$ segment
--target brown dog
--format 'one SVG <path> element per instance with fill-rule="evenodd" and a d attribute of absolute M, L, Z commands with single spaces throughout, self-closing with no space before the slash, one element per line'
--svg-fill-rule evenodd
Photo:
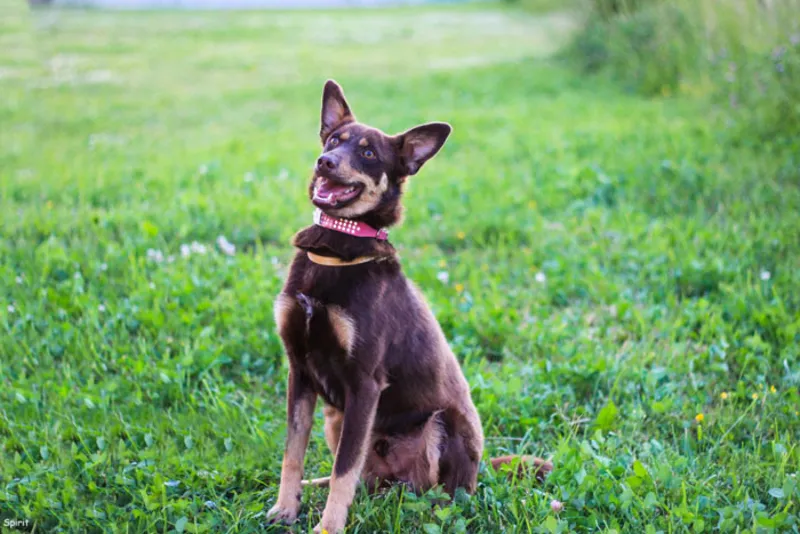
<path fill-rule="evenodd" d="M 317 161 L 309 189 L 310 200 L 318 208 L 316 224 L 298 232 L 293 241 L 298 249 L 287 280 L 275 303 L 275 320 L 289 360 L 287 400 L 288 416 L 287 436 L 278 500 L 267 516 L 273 520 L 294 521 L 299 511 L 303 467 L 317 396 L 325 402 L 325 437 L 335 458 L 328 499 L 317 531 L 339 532 L 345 527 L 348 509 L 360 479 L 373 488 L 389 482 L 403 482 L 419 492 L 440 484 L 451 496 L 458 487 L 474 492 L 483 446 L 482 427 L 465 378 L 438 324 L 418 289 L 403 275 L 398 258 L 383 229 L 397 223 L 401 216 L 400 199 L 406 177 L 413 175 L 442 148 L 452 128 L 446 123 L 428 123 L 392 137 L 356 121 L 339 86 L 331 80 L 324 87 L 320 135 L 324 150 Z M 553 467 L 547 462 L 530 458 L 540 477 Z M 493 460 L 494 466 L 511 461 L 512 456 Z"/>

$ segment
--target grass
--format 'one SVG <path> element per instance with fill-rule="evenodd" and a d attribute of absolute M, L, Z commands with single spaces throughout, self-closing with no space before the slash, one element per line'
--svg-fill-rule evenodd
<path fill-rule="evenodd" d="M 506 9 L 440 7 L 419 10 L 247 13 L 15 11 L 0 38 L 0 374 L 0 519 L 25 520 L 36 532 L 263 532 L 264 509 L 276 498 L 284 434 L 285 366 L 270 311 L 292 255 L 288 238 L 312 218 L 305 191 L 317 144 L 320 90 L 327 76 L 342 82 L 356 115 L 392 132 L 428 120 L 448 120 L 456 130 L 440 156 L 410 182 L 405 223 L 391 233 L 409 276 L 422 287 L 465 369 L 487 436 L 487 456 L 511 451 L 551 456 L 557 468 L 544 486 L 483 471 L 476 496 L 458 495 L 451 505 L 396 489 L 376 498 L 359 492 L 350 514 L 349 532 L 795 532 L 799 530 L 800 344 L 800 162 L 797 144 L 734 144 L 715 126 L 704 103 L 685 96 L 651 99 L 624 93 L 604 78 L 585 78 L 548 56 L 568 39 L 573 23 L 565 14 L 524 14 Z M 307 474 L 325 476 L 333 464 L 317 423 L 307 461 Z M 318 522 L 326 492 L 308 490 L 296 533 Z M 215 243 L 220 236 L 236 245 L 236 255 L 226 256 Z M 550 508 L 553 498 L 565 504 L 560 514 Z"/>

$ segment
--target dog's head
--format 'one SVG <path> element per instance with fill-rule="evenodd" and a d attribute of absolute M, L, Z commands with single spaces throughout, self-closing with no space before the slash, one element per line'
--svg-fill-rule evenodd
<path fill-rule="evenodd" d="M 401 215 L 400 199 L 403 184 L 407 177 L 416 174 L 424 163 L 434 156 L 444 144 L 451 131 L 450 125 L 445 123 L 430 123 L 415 127 L 401 134 L 387 135 L 379 130 L 357 122 L 346 101 L 342 89 L 336 82 L 329 80 L 323 90 L 320 134 L 323 150 L 315 165 L 314 172 L 309 189 L 309 194 L 313 204 L 331 216 L 362 220 L 378 227 L 389 226 L 398 221 Z"/>

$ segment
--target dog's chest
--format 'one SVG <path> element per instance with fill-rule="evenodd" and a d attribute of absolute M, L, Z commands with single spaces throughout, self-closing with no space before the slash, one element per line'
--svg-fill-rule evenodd
<path fill-rule="evenodd" d="M 353 367 L 352 351 L 355 340 L 355 323 L 353 318 L 343 309 L 335 305 L 326 304 L 300 293 L 297 299 L 305 313 L 305 353 L 302 363 L 318 394 L 322 396 L 327 403 L 341 409 L 344 407 L 345 392 L 356 377 Z"/>
<path fill-rule="evenodd" d="M 344 409 L 345 398 L 348 387 L 347 374 L 348 363 L 337 354 L 315 350 L 309 352 L 306 356 L 306 368 L 316 391 L 328 404 L 340 410 Z"/>

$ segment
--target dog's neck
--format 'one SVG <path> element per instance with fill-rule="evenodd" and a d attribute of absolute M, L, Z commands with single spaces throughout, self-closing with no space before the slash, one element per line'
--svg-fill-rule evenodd
<path fill-rule="evenodd" d="M 316 225 L 350 235 L 363 238 L 372 238 L 384 241 L 388 239 L 388 231 L 382 228 L 377 229 L 362 221 L 332 217 L 317 209 L 314 213 L 314 221 Z"/>
<path fill-rule="evenodd" d="M 332 256 L 346 261 L 350 261 L 360 257 L 369 256 L 380 258 L 394 257 L 396 253 L 395 249 L 388 241 L 367 237 L 358 237 L 314 224 L 298 232 L 293 239 L 293 245 L 301 250 L 324 256 Z"/>

